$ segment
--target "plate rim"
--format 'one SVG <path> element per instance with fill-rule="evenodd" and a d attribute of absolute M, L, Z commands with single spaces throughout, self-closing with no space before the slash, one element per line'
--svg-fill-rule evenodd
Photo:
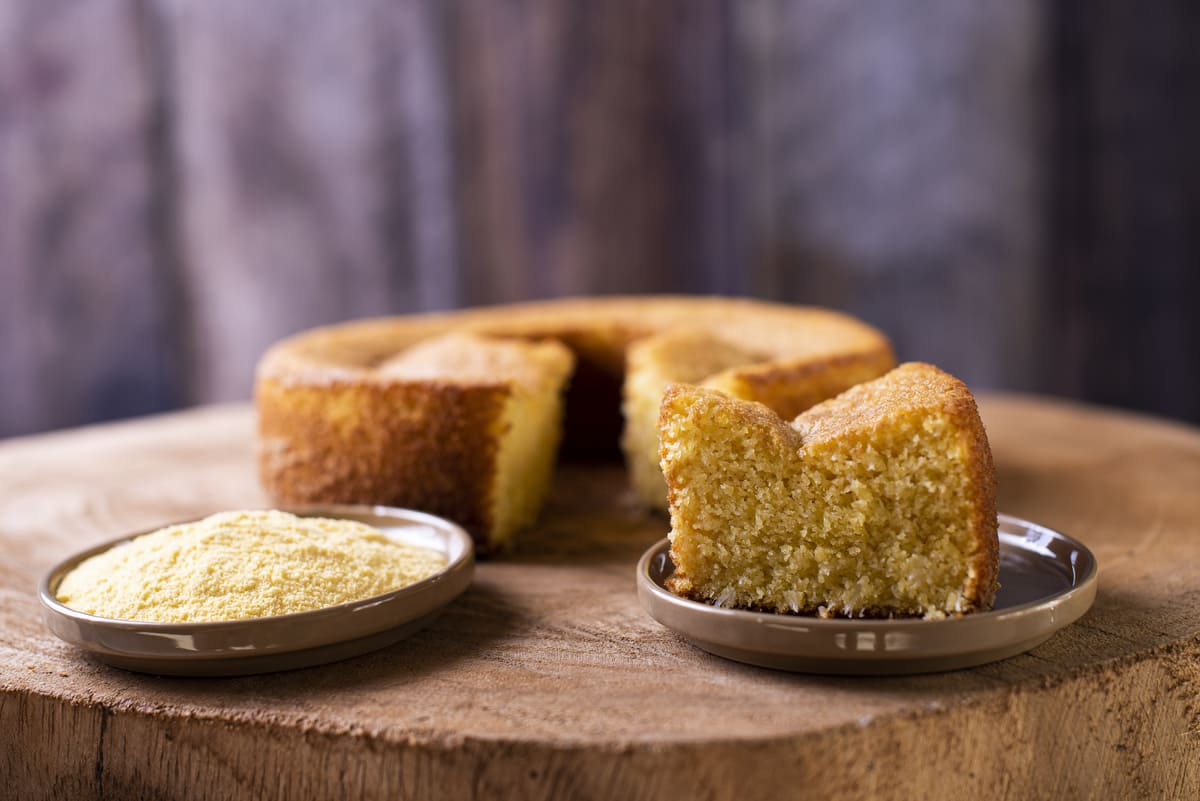
<path fill-rule="evenodd" d="M 661 554 L 669 557 L 669 539 L 661 539 L 648 548 L 639 560 L 636 572 L 637 591 L 642 608 L 654 620 L 705 650 L 736 661 L 747 661 L 711 650 L 708 645 L 743 651 L 747 645 L 696 633 L 694 629 L 706 622 L 711 626 L 755 630 L 768 624 L 771 629 L 796 637 L 806 635 L 813 640 L 843 634 L 876 633 L 950 632 L 1009 625 L 1017 619 L 1040 615 L 1053 617 L 1057 609 L 1078 599 L 1087 601 L 1069 619 L 1049 621 L 1038 626 L 1037 630 L 1047 629 L 1046 638 L 1085 614 L 1094 601 L 1099 575 L 1099 564 L 1091 550 L 1080 541 L 1060 531 L 1036 522 L 1001 513 L 997 515 L 999 526 L 1021 529 L 1025 534 L 1000 531 L 1001 536 L 1027 541 L 1031 532 L 1042 538 L 1048 534 L 1077 551 L 1083 558 L 1084 565 L 1069 578 L 1071 585 L 1057 592 L 1009 607 L 936 620 L 917 618 L 820 618 L 815 616 L 717 607 L 675 595 L 650 576 L 651 562 Z M 764 651 L 764 657 L 790 658 L 815 663 L 851 662 L 882 667 L 912 662 L 946 659 L 971 653 L 974 649 L 967 647 L 934 653 L 926 651 L 847 650 L 834 657 L 805 649 L 798 646 L 785 652 Z M 702 621 L 681 627 L 664 620 L 659 607 Z M 797 671 L 822 672 L 814 668 L 783 668 Z M 1046 558 L 1051 557 L 1028 547 L 1027 552 Z M 777 667 L 761 662 L 748 662 L 768 667 Z M 841 669 L 824 672 L 845 673 Z"/>
<path fill-rule="evenodd" d="M 326 504 L 262 506 L 302 516 L 357 520 L 363 517 L 381 517 L 436 529 L 446 541 L 448 554 L 459 551 L 441 570 L 417 582 L 373 596 L 311 610 L 236 620 L 184 622 L 141 621 L 102 617 L 70 607 L 57 600 L 54 593 L 65 574 L 86 559 L 145 534 L 170 526 L 204 519 L 195 517 L 125 534 L 97 544 L 62 559 L 44 573 L 37 587 L 45 624 L 56 637 L 103 660 L 109 655 L 125 660 L 186 663 L 223 662 L 285 656 L 374 636 L 436 613 L 468 588 L 473 577 L 475 557 L 473 540 L 461 526 L 445 518 L 425 512 L 386 505 Z M 418 598 L 448 583 L 449 598 L 430 609 L 401 615 L 380 626 L 350 630 L 347 635 L 322 637 L 311 641 L 234 647 L 229 645 L 191 650 L 146 650 L 113 647 L 110 641 L 103 642 L 67 635 L 67 631 L 95 630 L 119 633 L 130 638 L 153 640 L 176 637 L 246 633 L 246 638 L 270 628 L 325 623 L 374 607 L 393 607 Z"/>

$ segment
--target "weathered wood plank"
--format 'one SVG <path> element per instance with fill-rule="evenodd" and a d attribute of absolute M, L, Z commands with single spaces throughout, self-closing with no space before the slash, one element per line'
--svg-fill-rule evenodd
<path fill-rule="evenodd" d="M 246 397 L 256 357 L 274 340 L 303 327 L 350 317 L 453 305 L 459 298 L 451 176 L 453 169 L 442 34 L 444 10 L 438 2 L 323 4 L 282 1 L 247 4 L 235 0 L 209 3 L 155 3 L 165 36 L 170 37 L 172 117 L 180 182 L 184 280 L 189 291 L 194 363 L 190 397 L 201 399 Z"/>
<path fill-rule="evenodd" d="M 1197 115 L 1187 101 L 1200 73 L 1194 4 L 1173 0 L 1132 12 L 1119 4 L 930 2 L 901 10 L 886 2 L 671 0 L 458 2 L 369 0 L 337 5 L 287 0 L 119 0 L 100 4 L 14 0 L 0 7 L 0 395 L 0 435 L 248 394 L 253 363 L 266 344 L 293 330 L 348 317 L 565 294 L 658 291 L 741 293 L 842 307 L 881 326 L 896 339 L 902 356 L 936 361 L 978 387 L 1036 388 L 1200 420 L 1200 377 L 1186 366 L 1200 362 L 1199 273 Z"/>
<path fill-rule="evenodd" d="M 1049 311 L 1043 326 L 1047 347 L 1041 378 L 1048 390 L 1101 402 L 1151 410 L 1200 422 L 1200 314 L 1200 174 L 1200 105 L 1197 101 L 1200 78 L 1200 6 L 1181 0 L 1156 4 L 1151 15 L 1122 2 L 1052 4 L 1049 50 L 1054 65 L 1049 144 L 1056 176 L 1048 210 L 1050 261 L 1043 279 Z"/>
<path fill-rule="evenodd" d="M 735 85 L 747 94 L 744 191 L 749 216 L 746 259 L 754 276 L 749 287 L 756 294 L 843 308 L 880 326 L 892 336 L 902 357 L 933 361 L 978 387 L 1029 388 L 1034 380 L 1037 277 L 1041 268 L 1043 175 L 1037 147 L 1042 22 L 1037 3 L 963 4 L 948 0 L 910 5 L 787 0 L 736 4 Z"/>
<path fill-rule="evenodd" d="M 158 190 L 150 137 L 156 112 L 155 91 L 140 42 L 140 20 L 135 2 L 86 3 L 55 1 L 0 3 L 0 388 L 0 437 L 26 431 L 160 410 L 179 403 L 174 294 L 169 274 L 161 270 L 162 243 L 154 222 Z"/>
<path fill-rule="evenodd" d="M 704 1 L 576 3 L 542 0 L 520 3 L 455 3 L 450 48 L 454 58 L 458 173 L 463 252 L 464 300 L 472 303 L 574 294 L 658 291 L 735 291 L 743 288 L 731 239 L 728 189 L 731 182 L 727 64 L 729 8 L 724 2 Z"/>

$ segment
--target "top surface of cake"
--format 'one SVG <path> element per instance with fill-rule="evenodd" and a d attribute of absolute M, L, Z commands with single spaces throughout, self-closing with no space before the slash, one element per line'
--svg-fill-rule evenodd
<path fill-rule="evenodd" d="M 930 365 L 913 362 L 806 411 L 789 424 L 760 404 L 740 400 L 711 389 L 674 385 L 664 398 L 660 420 L 662 465 L 670 488 L 672 555 L 677 569 L 670 585 L 678 593 L 728 606 L 845 616 L 917 615 L 935 617 L 989 608 L 995 593 L 998 562 L 993 466 L 986 438 L 971 395 L 960 381 Z"/>
<path fill-rule="evenodd" d="M 890 353 L 890 343 L 878 330 L 848 315 L 829 310 L 735 298 L 664 296 L 640 296 L 566 299 L 356 321 L 312 329 L 280 341 L 270 348 L 257 365 L 258 379 L 316 384 L 368 376 L 378 364 L 426 339 L 458 332 L 494 337 L 562 338 L 586 333 L 595 342 L 598 358 L 612 357 L 618 365 L 623 363 L 625 350 L 635 340 L 680 329 L 707 329 L 719 333 L 725 340 L 764 352 L 769 359 L 785 358 L 800 348 L 807 354 L 843 355 L 860 352 Z"/>
<path fill-rule="evenodd" d="M 510 382 L 523 389 L 535 391 L 550 385 L 560 386 L 566 373 L 571 369 L 572 359 L 569 351 L 557 342 L 533 342 L 489 337 L 466 333 L 454 333 L 421 342 L 382 363 L 375 369 L 379 376 L 392 379 L 429 380 L 491 384 Z"/>
<path fill-rule="evenodd" d="M 699 383 L 711 376 L 734 367 L 768 361 L 770 356 L 768 352 L 746 344 L 731 341 L 717 332 L 685 328 L 646 338 L 633 344 L 627 354 L 627 363 L 630 368 L 650 368 L 678 383 Z"/>
<path fill-rule="evenodd" d="M 978 420 L 974 399 L 963 382 L 938 368 L 924 363 L 910 362 L 897 367 L 881 379 L 859 384 L 815 407 L 791 421 L 791 427 L 801 435 L 806 445 L 852 436 L 857 432 L 873 430 L 880 426 L 917 414 L 944 413 L 956 421 L 962 429 L 982 434 L 982 427 L 974 425 Z M 978 447 L 987 447 L 985 440 Z"/>

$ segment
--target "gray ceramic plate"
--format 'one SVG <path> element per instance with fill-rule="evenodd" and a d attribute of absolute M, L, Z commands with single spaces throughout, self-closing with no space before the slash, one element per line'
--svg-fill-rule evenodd
<path fill-rule="evenodd" d="M 784 670 L 829 674 L 907 674 L 957 669 L 999 660 L 1027 651 L 1048 639 L 1054 632 L 1080 618 L 1090 607 L 1096 595 L 1097 564 L 1091 552 L 1076 540 L 1052 529 L 1007 515 L 999 515 L 1000 588 L 993 611 L 942 620 L 896 619 L 891 620 L 831 619 L 720 608 L 678 597 L 665 589 L 664 582 L 673 572 L 667 539 L 647 550 L 637 567 L 637 590 L 643 608 L 656 620 L 712 654 L 745 663 Z"/>
<path fill-rule="evenodd" d="M 138 532 L 79 553 L 54 567 L 39 585 L 44 620 L 54 634 L 108 664 L 130 670 L 163 675 L 210 676 L 244 675 L 300 668 L 344 659 L 392 644 L 423 628 L 471 583 L 475 554 L 470 536 L 458 526 L 442 518 L 420 512 L 381 506 L 285 507 L 294 514 L 355 520 L 374 526 L 396 541 L 433 548 L 446 554 L 448 563 L 444 570 L 410 586 L 362 600 L 307 612 L 262 618 L 206 623 L 153 623 L 102 618 L 71 609 L 54 599 L 60 580 L 82 560 L 146 532 Z"/>

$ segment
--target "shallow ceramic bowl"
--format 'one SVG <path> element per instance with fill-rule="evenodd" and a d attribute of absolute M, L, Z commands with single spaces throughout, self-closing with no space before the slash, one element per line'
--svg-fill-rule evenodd
<path fill-rule="evenodd" d="M 355 520 L 375 527 L 395 541 L 439 550 L 448 557 L 446 567 L 434 575 L 406 587 L 353 602 L 300 613 L 241 620 L 200 623 L 157 623 L 103 618 L 75 610 L 56 601 L 55 594 L 61 579 L 83 560 L 147 532 L 137 532 L 81 552 L 53 567 L 40 583 L 44 621 L 55 635 L 110 665 L 134 671 L 164 675 L 199 676 L 245 675 L 307 667 L 359 655 L 402 640 L 431 622 L 443 608 L 466 589 L 473 577 L 474 553 L 472 540 L 464 530 L 448 520 L 425 513 L 383 506 L 332 505 L 283 508 L 293 514 Z"/>
<path fill-rule="evenodd" d="M 992 611 L 939 620 L 903 619 L 822 619 L 812 616 L 766 613 L 715 607 L 676 596 L 664 586 L 674 569 L 665 538 L 647 551 L 637 566 L 637 590 L 643 608 L 656 620 L 712 654 L 753 665 L 800 672 L 831 674 L 905 674 L 942 671 L 967 667 L 1007 658 L 1031 649 L 1083 615 L 1095 600 L 1098 564 L 1089 550 L 1074 538 L 1038 524 L 1006 515 L 999 515 L 1000 589 Z"/>

